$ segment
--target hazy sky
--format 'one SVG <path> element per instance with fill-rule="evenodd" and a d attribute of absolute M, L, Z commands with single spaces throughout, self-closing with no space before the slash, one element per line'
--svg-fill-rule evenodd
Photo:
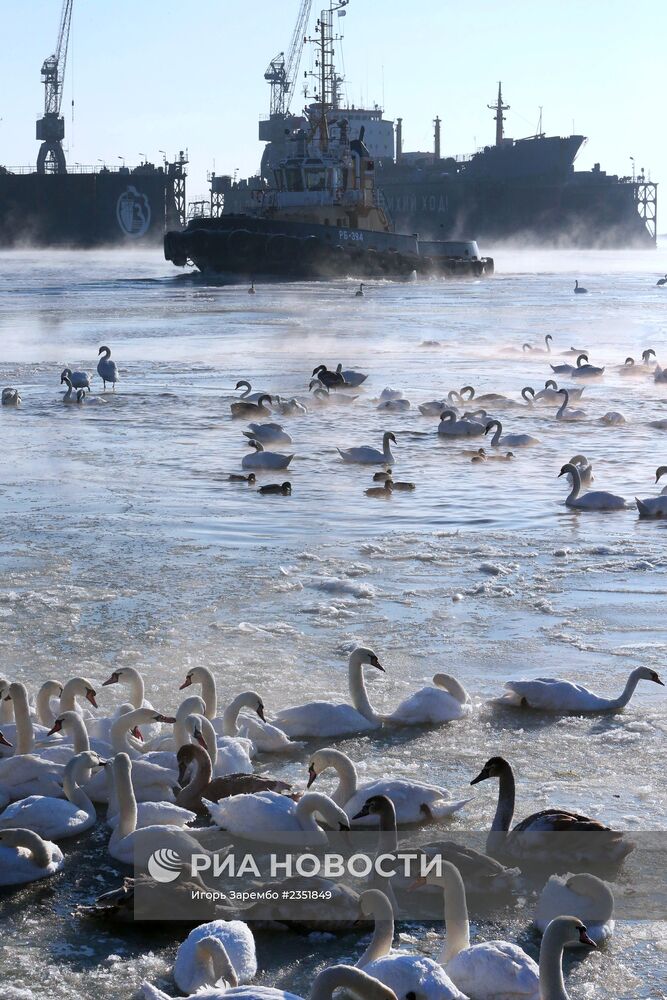
<path fill-rule="evenodd" d="M 541 104 L 547 134 L 570 134 L 572 128 L 590 138 L 577 160 L 583 170 L 598 162 L 611 173 L 631 174 L 631 155 L 658 180 L 667 180 L 667 143 L 665 139 L 664 59 L 667 42 L 667 6 L 660 0 L 645 0 L 635 7 L 626 0 L 504 0 L 351 0 L 346 18 L 337 21 L 346 34 L 342 49 L 349 101 L 382 103 L 389 118 L 404 117 L 404 149 L 431 149 L 434 115 L 442 117 L 443 153 L 466 153 L 494 139 L 494 123 L 486 105 L 494 99 L 500 78 L 507 104 L 506 134 L 519 137 L 535 133 Z M 253 173 L 260 160 L 257 117 L 268 112 L 269 89 L 262 76 L 271 57 L 288 46 L 301 0 L 130 0 L 75 0 L 64 104 L 69 162 L 119 164 L 119 155 L 137 163 L 141 153 L 160 161 L 159 148 L 172 153 L 187 146 L 191 161 L 188 197 L 205 192 L 207 171 Z M 0 43 L 0 164 L 34 163 L 38 149 L 33 130 L 44 99 L 39 67 L 55 44 L 62 0 L 0 0 L 3 33 Z M 310 54 L 303 53 L 302 70 L 310 65 Z M 300 90 L 292 108 L 297 111 L 302 101 Z M 312 18 L 324 3 L 314 0 Z"/>

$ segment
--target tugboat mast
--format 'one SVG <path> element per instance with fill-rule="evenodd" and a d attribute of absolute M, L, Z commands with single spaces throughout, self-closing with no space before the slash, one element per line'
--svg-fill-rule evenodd
<path fill-rule="evenodd" d="M 319 131 L 321 152 L 327 152 L 329 144 L 329 133 L 328 112 L 338 106 L 340 79 L 336 74 L 333 61 L 334 53 L 333 43 L 342 37 L 333 33 L 333 14 L 347 6 L 350 0 L 331 0 L 329 9 L 322 10 L 315 29 L 318 37 L 306 39 L 317 46 L 318 54 L 316 65 L 318 72 L 313 74 L 318 78 L 319 93 L 315 94 L 318 116 L 314 131 Z"/>
<path fill-rule="evenodd" d="M 495 110 L 496 134 L 496 146 L 502 145 L 503 139 L 503 123 L 505 120 L 503 112 L 511 107 L 503 104 L 501 85 L 499 81 L 498 90 L 498 95 L 496 103 L 487 105 L 490 110 Z"/>

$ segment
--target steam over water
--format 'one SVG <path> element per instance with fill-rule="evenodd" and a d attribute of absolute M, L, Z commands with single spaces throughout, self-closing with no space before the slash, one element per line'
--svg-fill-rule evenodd
<path fill-rule="evenodd" d="M 517 817 L 554 805 L 576 808 L 630 832 L 667 829 L 666 689 L 643 681 L 625 712 L 611 718 L 542 718 L 530 712 L 498 712 L 484 703 L 512 677 L 561 675 L 611 697 L 619 694 L 631 669 L 644 664 L 665 673 L 666 522 L 638 521 L 636 510 L 605 514 L 571 512 L 563 504 L 569 486 L 557 473 L 570 456 L 583 452 L 594 465 L 595 487 L 633 498 L 655 496 L 655 467 L 667 463 L 667 433 L 648 424 L 667 417 L 667 384 L 619 375 L 616 367 L 650 347 L 667 365 L 667 290 L 654 287 L 664 259 L 656 253 L 517 253 L 499 250 L 495 278 L 476 282 L 376 283 L 356 300 L 354 282 L 261 286 L 253 297 L 242 287 L 217 287 L 175 272 L 155 254 L 0 254 L 0 380 L 21 390 L 23 406 L 0 412 L 2 463 L 0 486 L 0 673 L 36 689 L 46 678 L 90 677 L 105 715 L 125 699 L 119 689 L 98 687 L 116 665 L 130 664 L 144 671 L 151 702 L 163 712 L 175 710 L 186 671 L 201 662 L 215 671 L 222 705 L 247 687 L 259 690 L 268 712 L 315 698 L 346 698 L 346 650 L 360 642 L 373 646 L 388 672 L 368 679 L 372 704 L 384 712 L 441 670 L 459 677 L 477 704 L 473 719 L 444 727 L 376 734 L 338 744 L 356 760 L 362 780 L 391 773 L 431 780 L 473 800 L 444 830 L 487 830 L 495 808 L 495 781 L 468 788 L 487 758 L 500 752 L 517 770 Z M 0 980 L 3 1000 L 133 998 L 144 977 L 175 993 L 169 973 L 181 929 L 127 931 L 70 918 L 73 907 L 120 883 L 119 869 L 105 852 L 106 829 L 100 824 L 92 835 L 62 846 L 69 858 L 64 874 L 1 897 Z M 509 433 L 528 432 L 542 441 L 505 462 L 472 463 L 464 451 L 490 442 L 438 439 L 436 417 L 422 417 L 416 406 L 466 384 L 519 399 L 523 385 L 540 389 L 568 347 L 589 348 L 591 363 L 607 366 L 604 378 L 587 384 L 579 402 L 588 419 L 568 425 L 555 421 L 555 407 L 487 407 Z M 310 372 L 321 361 L 370 373 L 354 404 L 312 408 L 305 417 L 278 418 L 295 440 L 290 472 L 262 474 L 260 482 L 292 481 L 292 497 L 264 496 L 225 477 L 240 470 L 246 423 L 229 418 L 238 378 L 283 396 L 306 395 Z M 567 985 L 573 997 L 662 997 L 667 963 L 667 923 L 620 920 L 607 950 L 567 962 Z M 258 935 L 261 980 L 307 996 L 314 972 L 336 960 L 356 961 L 365 947 L 358 934 L 325 941 Z M 374 470 L 342 464 L 335 447 L 380 443 L 385 430 L 395 432 L 396 478 L 416 482 L 416 490 L 379 501 L 364 496 Z M 101 344 L 110 345 L 122 379 L 106 406 L 63 406 L 59 378 L 63 365 L 94 371 Z M 473 925 L 472 940 L 498 936 L 517 939 L 535 956 L 539 942 L 529 929 L 533 899 L 501 925 Z M 436 957 L 442 928 L 404 925 L 401 942 Z M 262 762 L 266 769 L 305 786 L 309 753 Z M 401 389 L 413 405 L 407 413 L 380 413 L 373 402 L 385 386 Z M 524 342 L 543 348 L 545 334 L 553 335 L 553 357 L 520 351 Z M 628 424 L 607 428 L 598 418 L 620 410 Z M 590 293 L 572 295 L 575 276 Z M 317 787 L 332 791 L 328 774 Z"/>

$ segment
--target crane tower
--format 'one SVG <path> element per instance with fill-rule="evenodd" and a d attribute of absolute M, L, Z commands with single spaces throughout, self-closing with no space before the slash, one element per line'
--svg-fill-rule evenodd
<path fill-rule="evenodd" d="M 45 59 L 41 69 L 42 81 L 45 87 L 44 114 L 36 123 L 36 139 L 42 143 L 37 157 L 37 172 L 41 174 L 50 173 L 67 173 L 67 168 L 62 143 L 64 136 L 64 119 L 60 114 L 63 92 L 63 86 L 72 14 L 73 0 L 63 0 L 63 4 L 56 47 L 54 53 Z"/>

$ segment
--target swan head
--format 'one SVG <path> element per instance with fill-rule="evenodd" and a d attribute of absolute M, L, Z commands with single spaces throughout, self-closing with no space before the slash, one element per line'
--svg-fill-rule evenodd
<path fill-rule="evenodd" d="M 397 1000 L 397 996 L 391 988 L 358 968 L 345 965 L 335 965 L 324 969 L 314 980 L 312 992 L 323 996 L 333 996 L 334 991 L 340 987 L 360 1000 Z"/>
<path fill-rule="evenodd" d="M 313 369 L 312 374 L 313 377 L 317 377 L 319 374 L 327 371 L 326 365 L 320 364 Z"/>
<path fill-rule="evenodd" d="M 544 384 L 545 389 L 548 388 L 552 388 L 555 390 L 559 389 L 556 381 L 552 379 L 549 379 L 545 381 L 545 386 Z"/>
<path fill-rule="evenodd" d="M 182 786 L 185 782 L 185 777 L 188 769 L 194 761 L 200 767 L 208 762 L 209 770 L 211 767 L 211 761 L 205 741 L 201 742 L 199 741 L 195 744 L 189 743 L 185 744 L 178 749 L 176 756 L 179 770 L 178 777 L 178 783 Z M 197 740 L 197 733 L 194 731 L 193 735 Z M 201 730 L 199 734 L 201 737 Z"/>
<path fill-rule="evenodd" d="M 315 792 L 306 792 L 297 803 L 296 812 L 299 816 L 309 815 L 321 817 L 329 826 L 342 832 L 350 830 L 349 821 L 346 813 L 327 795 Z"/>
<path fill-rule="evenodd" d="M 361 893 L 359 897 L 359 904 L 361 912 L 364 917 L 371 917 L 377 919 L 389 919 L 393 921 L 393 908 L 386 894 L 380 890 L 376 889 L 368 889 Z M 407 1000 L 408 994 L 404 995 Z M 416 998 L 416 993 L 412 995 Z"/>
<path fill-rule="evenodd" d="M 557 478 L 558 478 L 564 475 L 575 473 L 580 476 L 579 468 L 571 462 L 570 462 L 563 465 L 559 473 Z"/>
<path fill-rule="evenodd" d="M 667 466 L 661 466 L 656 469 L 656 477 L 655 482 L 657 483 L 664 474 L 667 473 Z"/>
<path fill-rule="evenodd" d="M 246 380 L 239 380 L 235 386 L 235 390 L 242 388 L 246 388 L 249 392 L 251 389 L 251 384 Z"/>
<path fill-rule="evenodd" d="M 99 348 L 98 352 L 98 356 L 104 353 L 105 354 L 107 358 L 111 356 L 111 351 L 109 347 L 104 345 Z"/>
<path fill-rule="evenodd" d="M 650 356 L 657 357 L 655 350 L 651 349 L 647 349 L 642 352 L 642 358 L 646 364 L 648 363 Z"/>
<path fill-rule="evenodd" d="M 456 413 L 452 410 L 444 410 L 440 415 L 440 421 L 449 421 L 454 422 L 456 419 Z"/>
<path fill-rule="evenodd" d="M 386 442 L 392 441 L 395 445 L 397 443 L 396 440 L 395 436 L 393 432 L 386 432 L 383 436 L 383 440 Z"/>
<path fill-rule="evenodd" d="M 522 346 L 522 350 L 525 352 L 528 352 L 533 350 L 533 346 L 528 343 L 524 343 Z"/>
<path fill-rule="evenodd" d="M 586 456 L 582 454 L 577 454 L 570 459 L 570 464 L 586 466 L 589 464 L 588 460 Z"/>
<path fill-rule="evenodd" d="M 101 768 L 106 767 L 109 762 L 101 757 L 98 753 L 88 750 L 80 753 L 71 758 L 65 769 L 78 775 L 90 771 L 97 771 Z"/>
<path fill-rule="evenodd" d="M 500 756 L 496 756 L 489 759 L 475 778 L 471 780 L 470 784 L 473 785 L 493 777 L 499 777 L 511 767 L 508 762 Z"/>
<path fill-rule="evenodd" d="M 637 678 L 652 681 L 662 686 L 666 686 L 661 679 L 656 671 L 646 667 L 638 667 L 633 673 Z"/>
<path fill-rule="evenodd" d="M 392 801 L 388 796 L 382 795 L 376 795 L 368 798 L 359 812 L 351 818 L 355 820 L 374 815 L 376 815 L 385 820 L 385 827 L 390 826 L 396 827 L 396 816 L 395 807 Z"/>
<path fill-rule="evenodd" d="M 485 426 L 485 432 L 484 430 L 485 435 L 487 434 L 495 427 L 502 431 L 502 426 L 499 420 L 492 419 L 487 422 Z"/>
<path fill-rule="evenodd" d="M 12 744 L 5 738 L 4 734 L 0 731 L 0 745 L 6 746 L 11 748 Z"/>
<path fill-rule="evenodd" d="M 81 718 L 76 711 L 66 711 L 58 716 L 55 720 L 51 729 L 47 732 L 46 736 L 54 735 L 63 731 L 63 729 L 67 730 L 81 722 Z"/>
<path fill-rule="evenodd" d="M 75 697 L 84 697 L 93 707 L 98 708 L 96 700 L 96 692 L 90 681 L 85 678 L 79 677 L 69 679 L 64 688 Z"/>
<path fill-rule="evenodd" d="M 70 374 L 65 374 L 64 371 L 61 375 L 61 384 L 66 384 L 70 390 L 73 387 L 71 379 Z"/>
<path fill-rule="evenodd" d="M 473 386 L 467 385 L 460 389 L 458 396 L 462 399 L 467 399 L 468 402 L 473 399 L 475 394 L 475 390 Z M 466 393 L 467 397 L 464 397 L 464 393 Z"/>
<path fill-rule="evenodd" d="M 385 673 L 385 668 L 383 667 L 374 651 L 368 647 L 361 646 L 354 649 L 351 653 L 349 659 L 349 665 L 352 666 L 362 667 L 364 665 L 370 665 Z"/>
<path fill-rule="evenodd" d="M 596 949 L 596 944 L 588 935 L 586 926 L 579 918 L 572 916 L 559 916 L 550 922 L 545 930 L 542 947 L 551 943 L 562 945 L 580 943 Z"/>
<path fill-rule="evenodd" d="M 588 355 L 585 353 L 581 353 L 577 358 L 576 363 L 577 367 L 581 367 L 582 363 L 588 363 L 589 359 Z"/>

